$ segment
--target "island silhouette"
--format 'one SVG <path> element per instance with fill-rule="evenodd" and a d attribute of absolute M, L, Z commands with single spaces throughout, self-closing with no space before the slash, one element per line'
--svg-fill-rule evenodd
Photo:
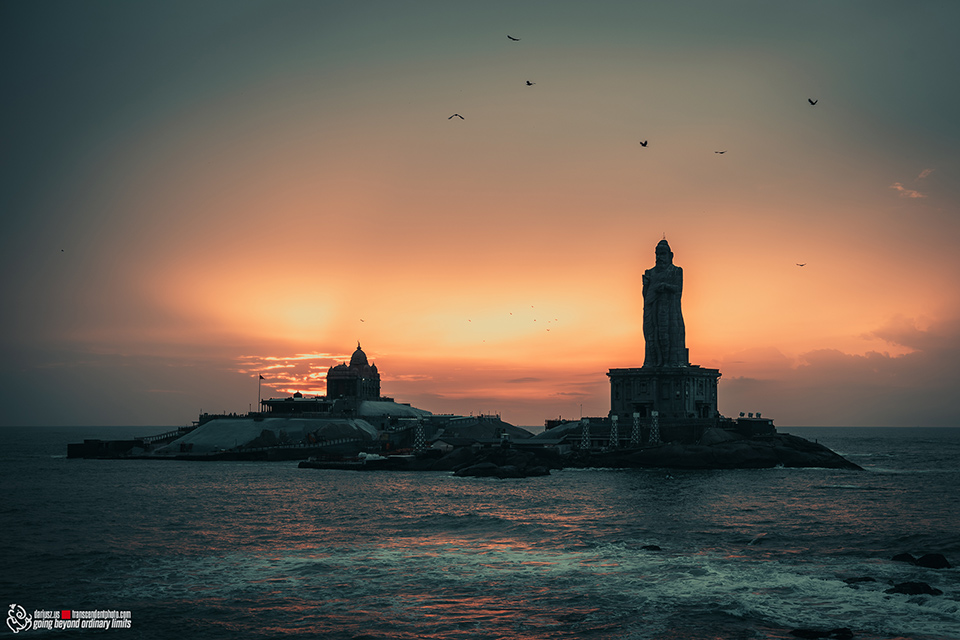
<path fill-rule="evenodd" d="M 200 415 L 192 425 L 160 434 L 119 441 L 88 440 L 68 446 L 68 457 L 212 460 L 304 460 L 300 466 L 320 468 L 446 470 L 462 475 L 513 477 L 549 474 L 549 470 L 572 466 L 696 468 L 821 467 L 860 469 L 823 446 L 776 430 L 771 419 L 752 413 L 729 419 L 717 411 L 718 370 L 690 364 L 682 310 L 683 270 L 673 262 L 674 254 L 665 236 L 655 247 L 655 265 L 642 274 L 644 361 L 642 367 L 610 369 L 611 407 L 607 416 L 569 420 L 546 420 L 544 432 L 536 434 L 503 421 L 500 415 L 439 415 L 383 396 L 379 368 L 369 361 L 359 342 L 349 361 L 328 368 L 326 395 L 261 399 L 258 412 Z"/>

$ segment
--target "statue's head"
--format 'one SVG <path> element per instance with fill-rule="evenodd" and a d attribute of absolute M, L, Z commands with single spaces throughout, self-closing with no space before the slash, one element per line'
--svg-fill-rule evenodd
<path fill-rule="evenodd" d="M 656 247 L 656 265 L 668 265 L 672 264 L 673 253 L 666 239 L 662 239 Z"/>

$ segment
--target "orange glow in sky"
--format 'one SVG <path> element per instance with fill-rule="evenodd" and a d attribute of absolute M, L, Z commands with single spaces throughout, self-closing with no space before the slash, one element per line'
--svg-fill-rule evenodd
<path fill-rule="evenodd" d="M 106 17 L 120 38 L 64 62 L 62 52 L 95 38 L 86 22 L 70 19 L 93 9 L 80 3 L 59 15 L 23 10 L 0 27 L 27 67 L 12 75 L 8 120 L 39 137 L 10 132 L 6 153 L 20 159 L 4 179 L 11 222 L 2 243 L 5 273 L 22 274 L 3 285 L 7 407 L 49 385 L 69 390 L 69 399 L 42 412 L 10 412 L 10 423 L 180 423 L 215 405 L 241 411 L 264 374 L 263 394 L 323 393 L 325 369 L 348 358 L 358 340 L 383 373 L 382 393 L 435 412 L 496 412 L 517 425 L 540 425 L 546 417 L 606 414 L 609 408 L 607 369 L 643 365 L 640 278 L 665 234 L 686 277 L 683 304 L 691 362 L 722 369 L 720 412 L 761 411 L 781 424 L 956 424 L 960 411 L 939 399 L 957 384 L 960 258 L 955 115 L 958 44 L 948 29 L 955 7 L 927 7 L 908 30 L 898 10 L 873 7 L 870 33 L 841 26 L 860 16 L 850 7 L 776 5 L 750 11 L 704 3 L 695 11 L 602 1 L 590 10 L 574 2 L 548 16 L 525 7 L 384 7 L 373 17 L 350 5 L 334 16 L 317 6 L 211 4 L 183 27 L 183 16 L 125 7 Z M 85 85 L 68 110 L 56 96 L 74 91 L 75 78 Z M 132 28 L 147 21 L 150 37 Z"/>

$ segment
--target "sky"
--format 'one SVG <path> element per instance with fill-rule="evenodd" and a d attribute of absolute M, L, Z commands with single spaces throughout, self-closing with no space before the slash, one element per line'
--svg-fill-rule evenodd
<path fill-rule="evenodd" d="M 758 410 L 781 426 L 960 426 L 960 206 L 960 38 L 960 4 L 953 2 L 590 1 L 420 2 L 1 0 L 0 5 L 0 216 L 0 301 L 0 425 L 185 425 L 202 412 L 255 410 L 259 398 L 323 394 L 326 369 L 349 358 L 358 343 L 382 373 L 382 394 L 436 413 L 496 413 L 515 425 L 538 426 L 547 418 L 607 415 L 610 405 L 608 369 L 643 365 L 641 275 L 654 264 L 654 247 L 666 236 L 684 273 L 683 311 L 691 363 L 720 369 L 719 407 L 724 416 Z"/>

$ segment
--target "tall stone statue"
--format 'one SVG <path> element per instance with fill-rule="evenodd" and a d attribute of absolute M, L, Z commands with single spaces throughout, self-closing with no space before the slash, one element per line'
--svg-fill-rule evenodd
<path fill-rule="evenodd" d="M 644 302 L 643 315 L 643 330 L 645 341 L 645 354 L 644 367 L 682 367 L 689 366 L 688 354 L 685 345 L 685 329 L 681 309 L 681 298 L 683 282 L 682 268 L 673 264 L 673 254 L 666 239 L 662 239 L 656 247 L 656 263 L 654 267 L 645 271 L 642 278 L 642 290 Z"/>

